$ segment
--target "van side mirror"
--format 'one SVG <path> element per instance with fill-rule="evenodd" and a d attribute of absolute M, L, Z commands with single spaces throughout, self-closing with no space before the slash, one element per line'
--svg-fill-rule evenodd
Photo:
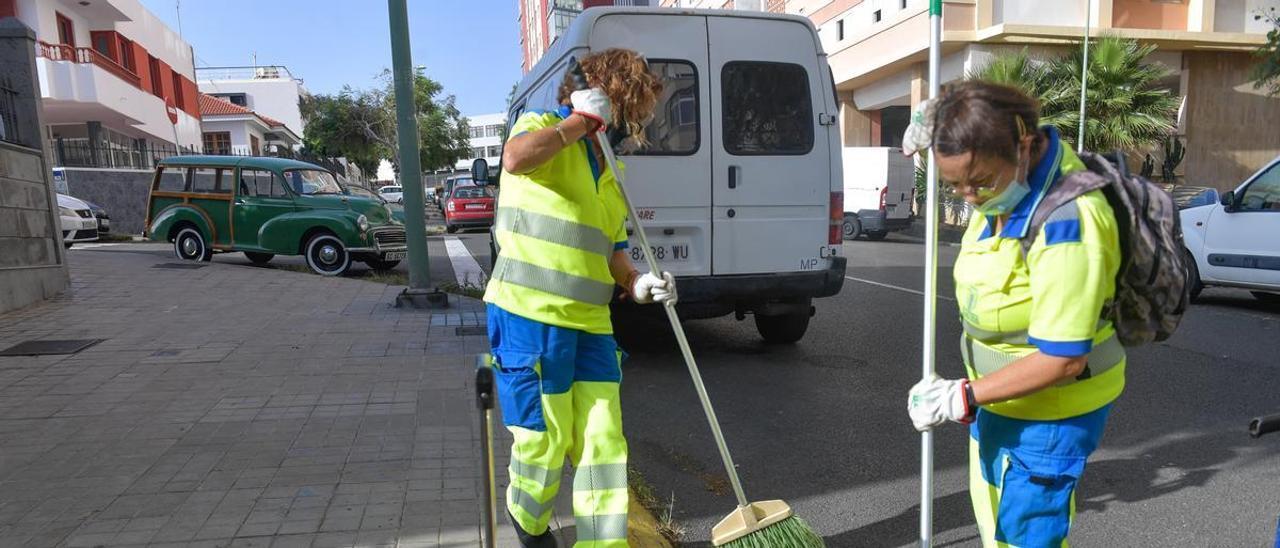
<path fill-rule="evenodd" d="M 472 180 L 478 185 L 482 186 L 489 183 L 489 170 L 487 161 L 483 158 L 478 158 L 473 161 L 471 169 L 472 175 Z"/>
<path fill-rule="evenodd" d="M 1227 191 L 1220 196 L 1220 203 L 1226 212 L 1233 212 L 1236 208 L 1236 196 L 1234 191 Z"/>

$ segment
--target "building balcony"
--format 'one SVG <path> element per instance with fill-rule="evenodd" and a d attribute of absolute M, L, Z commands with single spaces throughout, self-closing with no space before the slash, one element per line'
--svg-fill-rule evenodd
<path fill-rule="evenodd" d="M 177 125 L 170 121 L 165 101 L 140 87 L 140 76 L 90 48 L 77 48 L 40 42 L 37 52 L 37 68 L 45 114 L 44 123 L 49 125 L 82 124 L 88 121 L 97 121 L 112 127 L 140 130 L 153 140 L 172 143 L 176 140 L 184 144 L 199 141 L 199 120 L 179 109 Z"/>

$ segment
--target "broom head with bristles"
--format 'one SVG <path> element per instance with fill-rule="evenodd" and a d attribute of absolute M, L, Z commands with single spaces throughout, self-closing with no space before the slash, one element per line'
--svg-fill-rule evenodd
<path fill-rule="evenodd" d="M 783 500 L 771 500 L 750 503 L 746 506 L 740 507 L 720 521 L 712 530 L 712 542 L 714 546 L 725 546 L 731 548 L 821 548 L 825 546 L 824 542 L 804 521 L 793 515 L 792 509 Z"/>

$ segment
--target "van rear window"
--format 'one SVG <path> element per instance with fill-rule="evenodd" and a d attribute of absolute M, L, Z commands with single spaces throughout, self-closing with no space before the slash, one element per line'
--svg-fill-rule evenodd
<path fill-rule="evenodd" d="M 650 60 L 649 65 L 651 71 L 658 76 L 664 87 L 655 107 L 653 120 L 645 129 L 648 146 L 639 150 L 623 150 L 624 154 L 639 155 L 690 155 L 698 152 L 700 140 L 698 76 L 695 68 L 691 63 L 684 61 Z"/>
<path fill-rule="evenodd" d="M 807 71 L 800 65 L 785 63 L 736 61 L 726 63 L 722 70 L 721 81 L 723 105 L 723 119 L 724 147 L 732 155 L 806 155 L 812 150 L 814 141 L 814 120 Z"/>

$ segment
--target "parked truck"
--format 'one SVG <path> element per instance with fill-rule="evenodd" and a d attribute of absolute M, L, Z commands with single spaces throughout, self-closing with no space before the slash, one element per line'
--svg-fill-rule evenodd
<path fill-rule="evenodd" d="M 844 239 L 852 240 L 864 235 L 869 240 L 877 241 L 885 238 L 889 232 L 903 230 L 910 227 L 913 218 L 912 205 L 914 198 L 914 165 L 912 159 L 904 156 L 900 148 L 888 147 L 846 147 L 842 149 L 843 165 L 844 210 L 842 230 Z"/>

